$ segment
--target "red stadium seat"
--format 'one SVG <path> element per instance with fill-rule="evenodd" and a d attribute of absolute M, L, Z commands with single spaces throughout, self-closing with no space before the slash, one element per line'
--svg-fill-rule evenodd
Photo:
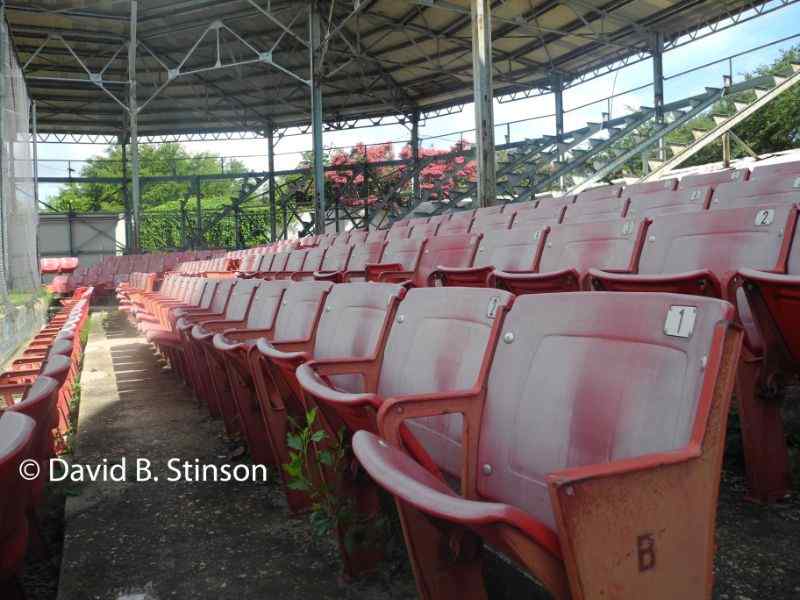
<path fill-rule="evenodd" d="M 480 549 L 482 541 L 496 548 L 538 579 L 555 598 L 663 599 L 708 597 L 713 583 L 714 527 L 727 415 L 742 335 L 731 323 L 735 314 L 728 302 L 675 295 L 543 294 L 517 298 L 503 325 L 491 369 L 472 381 L 449 380 L 445 388 L 426 389 L 400 365 L 384 401 L 347 395 L 340 401 L 369 402 L 379 407 L 377 419 L 382 439 L 366 428 L 353 436 L 354 452 L 372 479 L 396 497 L 420 598 L 485 598 Z M 421 440 L 436 464 L 461 476 L 459 494 L 406 451 L 402 427 L 432 421 L 450 419 L 455 428 Z M 451 350 L 450 361 L 487 362 L 495 345 Z M 692 321 L 682 318 L 690 309 Z"/>
<path fill-rule="evenodd" d="M 674 178 L 663 179 L 647 182 L 640 182 L 625 186 L 621 195 L 629 197 L 633 195 L 645 194 L 649 194 L 672 191 L 676 190 L 678 185 L 678 179 Z"/>
<path fill-rule="evenodd" d="M 550 225 L 556 225 L 562 222 L 566 211 L 574 204 L 553 203 L 541 205 L 533 209 L 526 209 L 518 211 L 512 224 L 512 229 L 524 228 L 525 229 Z"/>
<path fill-rule="evenodd" d="M 303 395 L 295 376 L 296 368 L 312 359 L 323 364 L 346 362 L 356 364 L 360 361 L 373 362 L 384 345 L 399 301 L 405 293 L 398 285 L 365 283 L 335 285 L 327 298 L 315 335 L 303 341 L 280 341 L 261 338 L 257 343 L 257 351 L 251 355 L 251 370 L 272 451 L 281 465 L 290 462 L 286 439 L 291 418 L 301 423 L 310 407 L 303 405 Z M 369 373 L 332 376 L 331 381 L 337 389 L 350 393 L 360 393 L 372 384 Z M 308 509 L 310 500 L 306 495 L 290 490 L 285 472 L 281 470 L 284 486 L 291 509 L 297 511 Z M 327 428 L 330 441 L 337 439 L 340 423 L 328 421 L 320 417 L 317 423 Z"/>
<path fill-rule="evenodd" d="M 800 161 L 792 161 L 790 162 L 785 162 L 762 165 L 756 164 L 753 168 L 751 174 L 750 179 L 779 178 L 790 176 L 800 177 Z"/>
<path fill-rule="evenodd" d="M 692 188 L 673 191 L 664 191 L 630 195 L 627 216 L 631 218 L 653 217 L 674 212 L 690 212 L 707 209 L 712 193 L 712 187 L 696 187 Z"/>
<path fill-rule="evenodd" d="M 315 279 L 328 281 L 339 283 L 346 281 L 362 281 L 366 279 L 366 268 L 368 264 L 380 263 L 387 243 L 383 241 L 376 241 L 353 246 L 351 254 L 345 270 L 322 272 L 315 273 Z"/>
<path fill-rule="evenodd" d="M 397 271 L 412 272 L 416 271 L 426 245 L 426 239 L 390 239 L 384 250 L 379 263 L 366 263 L 364 270 L 364 276 L 367 281 L 378 281 L 382 273 L 388 271 Z M 348 277 L 348 282 L 353 280 Z"/>
<path fill-rule="evenodd" d="M 510 229 L 515 217 L 514 211 L 509 210 L 504 213 L 499 213 L 480 215 L 475 218 L 470 229 L 470 233 L 483 233 L 494 230 L 505 230 Z"/>
<path fill-rule="evenodd" d="M 409 238 L 412 239 L 422 239 L 435 236 L 440 225 L 435 223 L 433 224 L 418 224 L 413 226 L 410 233 Z"/>
<path fill-rule="evenodd" d="M 270 446 L 261 412 L 259 407 L 249 364 L 249 355 L 260 337 L 274 342 L 305 343 L 312 341 L 325 299 L 332 287 L 331 282 L 270 282 L 259 288 L 248 314 L 248 328 L 235 329 L 216 334 L 213 339 L 213 345 L 216 352 L 223 353 L 227 377 L 227 383 L 216 370 L 211 373 L 214 383 L 220 390 L 227 384 L 230 394 L 219 393 L 220 404 L 219 409 L 226 422 L 237 423 L 247 442 L 251 455 L 256 462 L 272 464 L 280 468 L 279 463 Z"/>
<path fill-rule="evenodd" d="M 616 272 L 636 272 L 639 255 L 641 251 L 647 226 L 646 221 L 619 220 L 612 222 L 602 222 L 553 226 L 549 231 L 536 273 L 514 273 L 497 270 L 490 275 L 490 284 L 517 294 L 525 294 L 564 291 L 576 291 L 586 287 L 584 279 L 590 268 L 602 268 Z"/>
<path fill-rule="evenodd" d="M 22 461 L 31 457 L 29 449 L 32 443 L 36 426 L 35 421 L 26 415 L 13 412 L 2 412 L 0 416 L 0 489 L 4 493 L 0 493 L 0 597 L 12 599 L 20 597 L 20 584 L 18 578 L 25 557 L 28 539 L 28 520 L 26 516 L 27 504 L 31 484 L 20 477 L 19 470 Z"/>
<path fill-rule="evenodd" d="M 743 182 L 749 179 L 750 173 L 749 169 L 745 168 L 743 169 L 733 169 L 723 170 L 684 176 L 680 180 L 678 187 L 679 190 L 683 190 L 698 187 L 710 187 L 714 188 L 718 185 L 729 182 Z"/>
<path fill-rule="evenodd" d="M 741 206 L 754 206 L 762 204 L 779 202 L 800 203 L 800 174 L 792 176 L 784 177 L 767 177 L 759 179 L 751 179 L 745 182 L 725 183 L 716 187 L 710 203 L 710 209 L 725 208 L 733 208 Z"/>
<path fill-rule="evenodd" d="M 310 280 L 314 280 L 314 273 L 320 269 L 325 257 L 331 249 L 319 248 L 315 248 L 308 251 L 301 269 L 292 273 L 290 277 L 293 281 Z M 341 250 L 345 250 L 350 246 L 340 246 Z"/>
<path fill-rule="evenodd" d="M 439 236 L 428 240 L 422 255 L 415 271 L 383 271 L 377 279 L 382 282 L 405 283 L 415 287 L 424 287 L 435 285 L 438 280 L 431 278 L 432 273 L 442 268 L 457 269 L 463 269 L 471 267 L 481 238 L 481 234 L 460 234 L 462 235 Z"/>
<path fill-rule="evenodd" d="M 623 186 L 619 185 L 605 185 L 586 189 L 579 193 L 575 199 L 575 203 L 581 203 L 610 198 L 616 198 L 620 196 L 622 192 Z"/>
<path fill-rule="evenodd" d="M 589 202 L 577 203 L 568 207 L 561 223 L 585 223 L 597 221 L 603 221 L 620 219 L 625 217 L 628 210 L 629 200 L 624 197 L 612 197 Z"/>

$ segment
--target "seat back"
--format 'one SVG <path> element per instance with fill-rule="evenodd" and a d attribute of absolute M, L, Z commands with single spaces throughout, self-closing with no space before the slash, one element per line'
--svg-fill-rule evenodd
<path fill-rule="evenodd" d="M 430 224 L 424 223 L 422 224 L 413 225 L 409 237 L 411 239 L 422 239 L 435 236 L 439 227 L 439 224 Z"/>
<path fill-rule="evenodd" d="M 800 161 L 794 161 L 755 166 L 752 170 L 750 178 L 752 180 L 767 178 L 783 178 L 789 176 L 793 176 L 800 177 Z"/>
<path fill-rule="evenodd" d="M 543 273 L 568 269 L 575 269 L 580 274 L 591 268 L 614 270 L 635 271 L 646 228 L 646 222 L 628 219 L 611 222 L 602 222 L 578 224 L 562 224 L 550 228 L 539 265 L 539 272 Z"/>
<path fill-rule="evenodd" d="M 506 211 L 506 204 L 497 204 L 492 206 L 484 207 L 476 209 L 474 215 L 474 219 L 482 219 L 491 216 L 500 214 Z"/>
<path fill-rule="evenodd" d="M 481 234 L 460 234 L 462 235 L 440 236 L 429 239 L 418 264 L 413 281 L 414 285 L 421 287 L 427 286 L 430 275 L 439 267 L 458 268 L 466 268 L 471 267 L 481 238 Z"/>
<path fill-rule="evenodd" d="M 576 198 L 575 202 L 578 203 L 588 202 L 603 199 L 620 197 L 622 190 L 622 186 L 618 185 L 605 185 L 587 189 L 579 193 Z"/>
<path fill-rule="evenodd" d="M 627 217 L 653 217 L 663 214 L 667 214 L 675 212 L 690 212 L 707 209 L 712 193 L 712 188 L 707 186 L 671 191 L 664 191 L 630 195 Z"/>
<path fill-rule="evenodd" d="M 464 234 L 469 232 L 472 223 L 471 219 L 460 218 L 455 220 L 451 219 L 443 222 L 439 225 L 438 234 L 443 236 L 448 235 Z"/>
<path fill-rule="evenodd" d="M 308 251 L 306 255 L 305 260 L 302 266 L 302 271 L 307 272 L 313 272 L 319 270 L 322 263 L 329 249 L 319 247 L 318 248 L 314 248 Z"/>
<path fill-rule="evenodd" d="M 44 477 L 46 464 L 53 452 L 52 430 L 56 427 L 58 419 L 56 404 L 59 385 L 56 380 L 45 376 L 38 376 L 21 401 L 5 409 L 6 411 L 17 412 L 30 417 L 35 423 L 33 436 L 29 451 L 31 455 L 41 465 L 43 472 L 39 477 Z"/>
<path fill-rule="evenodd" d="M 280 307 L 284 292 L 291 282 L 287 280 L 269 281 L 255 280 L 259 283 L 247 314 L 245 329 L 272 329 L 274 325 Z"/>
<path fill-rule="evenodd" d="M 400 264 L 402 271 L 415 271 L 419 263 L 426 241 L 425 239 L 390 239 L 384 251 L 380 262 L 384 264 Z"/>
<path fill-rule="evenodd" d="M 225 312 L 228 304 L 234 287 L 237 281 L 235 278 L 228 278 L 224 279 L 218 280 L 214 297 L 208 311 L 221 314 Z"/>
<path fill-rule="evenodd" d="M 664 179 L 646 182 L 639 182 L 625 186 L 621 196 L 628 196 L 644 194 L 649 194 L 672 191 L 676 190 L 678 185 L 678 178 Z"/>
<path fill-rule="evenodd" d="M 324 359 L 344 359 L 365 358 L 377 356 L 388 327 L 390 327 L 398 302 L 404 294 L 404 289 L 400 285 L 381 283 L 348 283 L 334 286 L 325 301 L 325 308 L 318 324 L 313 354 L 315 360 Z M 351 392 L 360 392 L 364 390 L 364 381 L 360 375 L 341 375 L 332 377 L 332 381 L 337 388 Z"/>
<path fill-rule="evenodd" d="M 342 232 L 333 237 L 330 247 L 346 246 L 349 242 L 350 234 L 349 232 Z"/>
<path fill-rule="evenodd" d="M 410 226 L 392 226 L 388 231 L 386 238 L 387 240 L 406 239 L 409 237 L 413 228 Z"/>
<path fill-rule="evenodd" d="M 216 294 L 217 287 L 222 280 L 210 278 L 209 279 L 201 278 L 197 278 L 197 282 L 202 282 L 202 292 L 200 301 L 195 306 L 202 309 L 206 309 L 210 310 Z"/>
<path fill-rule="evenodd" d="M 285 341 L 306 341 L 311 339 L 316 329 L 322 306 L 333 284 L 329 282 L 313 281 L 295 282 L 286 288 L 277 317 L 272 341 L 278 342 Z"/>
<path fill-rule="evenodd" d="M 365 244 L 353 246 L 353 248 L 348 265 L 348 271 L 364 271 L 366 264 L 373 264 L 380 263 L 386 244 L 384 241 L 378 241 L 376 242 L 366 242 Z"/>
<path fill-rule="evenodd" d="M 681 178 L 677 189 L 687 189 L 695 187 L 703 187 L 710 186 L 713 188 L 720 184 L 730 182 L 743 182 L 749 179 L 750 173 L 749 169 L 731 169 L 688 175 Z"/>
<path fill-rule="evenodd" d="M 26 513 L 29 496 L 30 483 L 20 477 L 19 470 L 21 462 L 30 456 L 30 450 L 36 425 L 35 421 L 26 415 L 17 412 L 7 411 L 0 414 L 0 490 L 4 491 L 0 495 L 0 556 L 3 560 L 4 571 L 14 572 L 24 558 L 28 524 Z"/>
<path fill-rule="evenodd" d="M 263 255 L 255 254 L 248 254 L 241 259 L 240 264 L 238 270 L 243 273 L 248 273 L 256 271 L 259 264 L 260 264 Z"/>
<path fill-rule="evenodd" d="M 290 251 L 284 251 L 278 253 L 274 255 L 268 273 L 277 273 L 282 272 L 286 270 L 287 263 L 292 252 Z"/>
<path fill-rule="evenodd" d="M 351 245 L 336 245 L 327 250 L 321 264 L 317 270 L 321 272 L 335 272 L 344 271 L 347 267 L 353 248 Z"/>
<path fill-rule="evenodd" d="M 751 179 L 745 182 L 737 182 L 721 184 L 715 188 L 710 205 L 710 209 L 725 208 L 732 208 L 740 206 L 753 206 L 761 204 L 776 202 L 784 202 L 795 203 L 800 202 L 800 174 L 784 177 L 763 177 L 759 179 Z"/>
<path fill-rule="evenodd" d="M 725 335 L 716 325 L 734 318 L 731 304 L 713 299 L 667 294 L 572 293 L 519 296 L 506 319 L 489 376 L 487 397 L 481 424 L 477 464 L 491 467 L 477 470 L 477 491 L 484 499 L 516 505 L 555 529 L 546 475 L 565 468 L 593 465 L 685 448 L 693 438 L 693 433 L 704 429 L 712 388 L 703 384 L 716 378 L 716 366 L 708 362 Z M 692 315 L 692 326 L 684 325 L 682 310 Z"/>
<path fill-rule="evenodd" d="M 625 217 L 628 209 L 629 200 L 624 197 L 613 197 L 611 198 L 600 199 L 590 202 L 577 203 L 568 207 L 562 221 L 564 223 L 582 223 L 598 221 L 605 221 L 619 219 Z"/>
<path fill-rule="evenodd" d="M 378 392 L 382 398 L 411 395 L 473 390 L 479 382 L 479 377 L 488 367 L 491 350 L 494 346 L 504 314 L 513 301 L 513 296 L 507 292 L 486 288 L 417 288 L 409 291 L 400 305 L 385 348 L 379 379 Z M 409 427 L 437 464 L 454 475 L 459 472 L 461 429 L 462 417 L 454 415 L 407 421 Z"/>
<path fill-rule="evenodd" d="M 494 230 L 509 230 L 515 217 L 514 211 L 510 210 L 503 213 L 497 212 L 490 214 L 478 215 L 473 221 L 470 230 L 471 233 L 482 233 Z"/>
<path fill-rule="evenodd" d="M 388 234 L 388 230 L 384 229 L 382 230 L 378 229 L 374 229 L 369 231 L 365 241 L 366 243 L 383 242 L 386 240 Z"/>
<path fill-rule="evenodd" d="M 234 279 L 235 283 L 225 310 L 225 320 L 236 321 L 244 320 L 246 316 L 255 292 L 259 286 L 259 280 L 253 279 Z"/>
<path fill-rule="evenodd" d="M 310 251 L 308 250 L 295 250 L 290 253 L 287 260 L 283 271 L 290 273 L 298 272 L 302 271 L 307 256 Z"/>
<path fill-rule="evenodd" d="M 184 295 L 185 301 L 188 305 L 205 307 L 209 306 L 215 289 L 214 285 L 210 284 L 210 280 L 203 278 L 191 278 L 186 284 Z"/>
<path fill-rule="evenodd" d="M 776 205 L 772 208 L 748 207 L 691 213 L 679 213 L 655 217 L 649 227 L 639 263 L 639 274 L 673 274 L 696 270 L 708 269 L 722 281 L 742 267 L 770 270 L 776 268 L 785 239 L 784 232 L 794 230 L 792 223 L 796 220 L 797 208 L 791 205 Z"/>
<path fill-rule="evenodd" d="M 482 236 L 473 264 L 474 267 L 487 267 L 491 266 L 504 271 L 537 271 L 543 247 L 549 227 L 540 228 L 530 227 L 509 230 L 489 231 Z"/>
<path fill-rule="evenodd" d="M 525 209 L 517 211 L 514 221 L 512 225 L 512 229 L 522 228 L 527 229 L 549 225 L 556 225 L 561 223 L 568 207 L 575 206 L 572 204 L 554 203 L 540 204 L 537 208 L 531 209 Z"/>
<path fill-rule="evenodd" d="M 351 245 L 363 244 L 367 239 L 369 232 L 362 230 L 351 230 L 348 240 L 348 244 Z"/>

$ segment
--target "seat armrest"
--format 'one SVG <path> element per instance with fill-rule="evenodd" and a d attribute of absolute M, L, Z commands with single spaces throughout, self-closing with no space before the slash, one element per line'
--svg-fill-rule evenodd
<path fill-rule="evenodd" d="M 269 339 L 271 337 L 273 330 L 271 329 L 253 329 L 236 328 L 225 330 L 222 334 L 226 338 L 233 341 L 243 341 L 252 340 L 260 338 L 265 338 Z"/>
<path fill-rule="evenodd" d="M 334 283 L 341 283 L 345 282 L 347 275 L 345 271 L 332 271 L 324 272 L 316 271 L 313 275 L 314 279 L 318 281 L 330 281 Z"/>
<path fill-rule="evenodd" d="M 383 271 L 377 276 L 377 281 L 383 283 L 394 283 L 407 286 L 411 286 L 414 279 L 415 273 L 408 271 Z"/>
<path fill-rule="evenodd" d="M 378 281 L 381 274 L 384 272 L 392 271 L 397 272 L 402 271 L 403 265 L 396 263 L 372 263 L 367 265 L 366 263 L 364 273 L 367 281 Z"/>
<path fill-rule="evenodd" d="M 315 362 L 301 364 L 296 371 L 297 380 L 304 391 L 314 397 L 334 406 L 338 405 L 349 407 L 380 407 L 381 399 L 377 394 L 369 393 L 352 394 L 333 389 L 322 379 L 321 374 L 315 368 Z M 339 374 L 345 374 L 339 370 Z"/>
<path fill-rule="evenodd" d="M 557 271 L 543 273 L 523 272 L 510 272 L 495 270 L 491 273 L 488 280 L 489 286 L 506 290 L 517 295 L 539 293 L 574 291 L 580 291 L 581 287 L 580 274 L 574 269 L 565 269 Z"/>
<path fill-rule="evenodd" d="M 310 353 L 312 344 L 308 341 L 293 341 L 273 342 L 269 341 L 264 338 L 260 338 L 256 343 L 258 350 L 266 357 L 278 360 L 292 360 L 297 357 L 305 357 L 302 362 L 307 362 L 311 357 Z"/>
<path fill-rule="evenodd" d="M 437 286 L 454 287 L 452 286 L 469 287 L 486 287 L 489 276 L 495 269 L 492 265 L 487 267 L 463 268 L 437 267 L 437 269 L 431 273 L 428 279 L 428 285 L 432 287 Z"/>
<path fill-rule="evenodd" d="M 229 320 L 209 320 L 198 323 L 202 328 L 209 332 L 220 333 L 232 329 L 241 328 L 245 326 L 246 322 L 242 320 L 237 321 Z"/>

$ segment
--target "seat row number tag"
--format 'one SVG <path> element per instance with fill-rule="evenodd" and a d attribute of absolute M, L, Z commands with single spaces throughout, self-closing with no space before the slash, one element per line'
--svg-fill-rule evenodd
<path fill-rule="evenodd" d="M 696 308 L 687 306 L 671 306 L 667 314 L 664 327 L 664 333 L 669 336 L 684 338 L 688 338 L 692 335 L 696 319 Z"/>
<path fill-rule="evenodd" d="M 774 220 L 775 210 L 773 209 L 763 209 L 756 212 L 755 225 L 758 226 L 764 226 L 772 224 Z"/>
<path fill-rule="evenodd" d="M 496 318 L 497 310 L 499 305 L 500 299 L 499 297 L 494 297 L 489 300 L 487 311 L 487 318 L 492 319 Z"/>

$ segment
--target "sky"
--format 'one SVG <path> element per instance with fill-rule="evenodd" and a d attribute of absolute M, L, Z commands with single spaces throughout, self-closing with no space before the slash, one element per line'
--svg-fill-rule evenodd
<path fill-rule="evenodd" d="M 771 63 L 782 51 L 800 43 L 800 4 L 795 4 L 683 46 L 664 54 L 665 101 L 669 102 L 702 92 L 706 86 L 721 87 L 723 75 L 728 73 L 730 66 L 727 61 L 680 76 L 675 75 L 783 38 L 794 37 L 782 43 L 734 58 L 732 64 L 734 80 L 762 65 Z M 564 96 L 566 132 L 581 127 L 588 121 L 600 122 L 603 112 L 608 112 L 610 106 L 604 101 L 576 110 L 570 110 L 602 98 L 639 87 L 652 81 L 652 60 L 645 61 L 566 90 Z M 547 95 L 518 101 L 494 104 L 495 134 L 496 142 L 517 141 L 555 132 L 553 95 Z M 422 147 L 449 148 L 461 138 L 474 141 L 474 113 L 471 103 L 457 114 L 431 119 L 419 125 Z M 39 144 L 39 176 L 66 176 L 69 159 L 73 169 L 79 170 L 83 160 L 103 153 L 103 146 L 84 144 Z M 189 152 L 206 152 L 215 156 L 238 157 L 251 171 L 266 171 L 266 139 L 252 140 L 184 143 Z M 410 130 L 401 124 L 327 133 L 323 136 L 325 147 L 350 147 L 360 142 L 374 144 L 393 141 L 397 153 L 410 137 Z M 311 149 L 310 135 L 285 137 L 276 146 L 276 169 L 291 169 L 297 165 L 301 152 Z M 614 98 L 610 107 L 611 118 L 619 117 L 641 106 L 653 106 L 652 87 Z M 41 183 L 39 191 L 42 200 L 53 197 L 60 186 Z"/>

